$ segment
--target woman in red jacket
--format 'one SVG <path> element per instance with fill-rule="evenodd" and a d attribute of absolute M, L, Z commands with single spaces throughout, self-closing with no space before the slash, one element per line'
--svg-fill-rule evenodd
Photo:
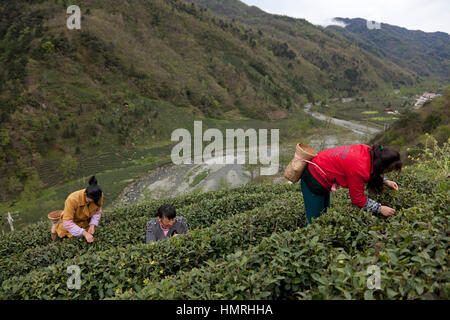
<path fill-rule="evenodd" d="M 384 178 L 383 174 L 394 170 L 401 170 L 402 165 L 399 152 L 393 148 L 376 144 L 372 147 L 361 144 L 336 147 L 319 152 L 305 168 L 301 178 L 301 188 L 304 200 L 307 220 L 306 225 L 326 211 L 330 204 L 330 191 L 335 190 L 337 186 L 348 188 L 352 203 L 365 210 L 380 213 L 384 216 L 390 216 L 396 213 L 394 209 L 383 205 L 365 196 L 364 189 L 366 182 L 369 193 L 380 193 L 385 185 L 393 189 L 398 190 L 397 184 Z"/>

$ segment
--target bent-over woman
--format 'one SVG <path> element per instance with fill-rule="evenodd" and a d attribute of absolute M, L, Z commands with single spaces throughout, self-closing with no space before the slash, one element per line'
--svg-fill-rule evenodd
<path fill-rule="evenodd" d="M 64 210 L 56 226 L 56 241 L 61 241 L 65 238 L 76 237 L 84 237 L 88 243 L 94 242 L 94 237 L 95 227 L 98 226 L 102 212 L 102 207 L 104 195 L 100 187 L 97 183 L 95 176 L 92 176 L 89 181 L 89 186 L 85 189 L 76 191 L 70 194 L 66 200 Z"/>
<path fill-rule="evenodd" d="M 385 173 L 395 170 L 401 170 L 402 166 L 399 152 L 391 147 L 384 147 L 378 144 L 371 147 L 363 144 L 336 147 L 324 150 L 318 153 L 305 168 L 301 178 L 301 189 L 304 201 L 307 221 L 306 225 L 326 211 L 330 204 L 330 191 L 335 190 L 339 186 L 349 189 L 350 198 L 353 204 L 363 209 L 389 217 L 395 213 L 394 209 L 377 202 L 364 195 L 365 183 L 370 194 L 381 193 L 384 185 L 398 191 L 398 184 L 383 177 Z"/>

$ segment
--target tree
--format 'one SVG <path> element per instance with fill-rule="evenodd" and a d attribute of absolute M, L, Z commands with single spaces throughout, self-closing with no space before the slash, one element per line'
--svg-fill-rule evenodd
<path fill-rule="evenodd" d="M 70 155 L 68 155 L 62 160 L 61 165 L 61 170 L 65 180 L 69 178 L 72 177 L 79 165 L 78 161 Z"/>
<path fill-rule="evenodd" d="M 11 140 L 7 130 L 1 130 L 0 133 L 0 146 L 3 147 L 7 146 L 10 142 Z"/>
<path fill-rule="evenodd" d="M 42 181 L 39 176 L 38 172 L 34 168 L 30 168 L 31 172 L 30 176 L 27 179 L 25 183 L 24 190 L 21 194 L 19 199 L 23 202 L 30 202 L 36 199 L 37 195 L 41 192 L 44 185 Z"/>
<path fill-rule="evenodd" d="M 422 127 L 423 132 L 430 132 L 438 127 L 439 125 L 442 121 L 442 119 L 440 115 L 429 114 L 425 119 L 423 122 Z"/>
<path fill-rule="evenodd" d="M 12 176 L 9 178 L 8 191 L 12 193 L 17 193 L 22 191 L 23 190 L 23 186 L 19 179 L 15 176 Z"/>
<path fill-rule="evenodd" d="M 55 47 L 53 43 L 50 41 L 48 41 L 44 43 L 41 46 L 45 51 L 49 53 L 49 52 L 53 51 L 54 47 Z"/>

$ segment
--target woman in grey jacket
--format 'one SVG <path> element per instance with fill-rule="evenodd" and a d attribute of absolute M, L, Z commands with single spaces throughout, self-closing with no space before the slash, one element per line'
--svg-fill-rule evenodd
<path fill-rule="evenodd" d="M 152 242 L 152 243 L 169 237 L 187 233 L 188 229 L 187 223 L 185 218 L 181 217 L 176 217 L 176 211 L 174 207 L 170 205 L 165 204 L 158 208 L 155 218 L 148 222 L 146 226 L 146 243 Z"/>

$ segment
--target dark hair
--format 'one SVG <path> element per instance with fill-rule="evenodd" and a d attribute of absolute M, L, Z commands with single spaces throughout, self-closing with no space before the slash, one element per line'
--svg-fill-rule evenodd
<path fill-rule="evenodd" d="M 387 146 L 383 146 L 379 143 L 375 143 L 370 150 L 371 159 L 371 163 L 373 166 L 373 171 L 369 179 L 367 186 L 368 191 L 373 194 L 376 193 L 381 193 L 383 189 L 383 173 L 386 169 L 389 171 L 397 170 L 401 170 L 402 166 L 402 163 L 400 159 L 400 153 L 395 149 L 391 147 Z"/>
<path fill-rule="evenodd" d="M 156 217 L 159 217 L 161 220 L 164 216 L 165 217 L 170 220 L 176 217 L 176 209 L 171 205 L 165 204 L 161 206 L 160 206 L 157 211 L 156 213 Z"/>
<path fill-rule="evenodd" d="M 89 186 L 85 189 L 87 197 L 91 198 L 98 206 L 98 202 L 102 196 L 103 193 L 102 192 L 101 188 L 96 184 L 98 183 L 96 178 L 94 177 L 96 176 L 92 176 L 89 181 Z"/>

